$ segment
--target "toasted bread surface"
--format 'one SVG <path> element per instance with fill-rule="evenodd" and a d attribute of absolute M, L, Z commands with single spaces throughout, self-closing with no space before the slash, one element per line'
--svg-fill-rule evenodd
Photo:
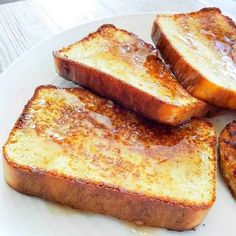
<path fill-rule="evenodd" d="M 3 149 L 5 174 L 7 182 L 18 191 L 85 210 L 111 215 L 132 222 L 178 230 L 191 229 L 200 223 L 212 205 L 215 199 L 216 160 L 215 155 L 215 132 L 211 124 L 203 120 L 194 119 L 189 123 L 183 125 L 178 128 L 164 127 L 143 119 L 108 100 L 99 97 L 81 88 L 67 89 L 61 89 L 51 86 L 41 86 L 36 91 L 33 97 L 26 106 L 10 135 L 8 140 Z"/>
<path fill-rule="evenodd" d="M 95 32 L 90 34 L 85 38 L 59 51 L 54 53 L 55 64 L 57 72 L 66 79 L 71 80 L 96 92 L 101 95 L 116 101 L 133 110 L 153 120 L 172 125 L 177 125 L 194 116 L 202 116 L 206 111 L 207 107 L 205 103 L 191 96 L 178 82 L 174 76 L 164 64 L 156 55 L 156 51 L 153 46 L 144 42 L 135 35 L 124 30 L 118 29 L 112 25 L 103 25 Z"/>
<path fill-rule="evenodd" d="M 165 61 L 171 65 L 171 69 L 189 93 L 198 98 L 214 105 L 227 108 L 236 109 L 236 27 L 234 22 L 228 17 L 222 15 L 220 10 L 216 8 L 205 8 L 199 11 L 184 14 L 158 15 L 154 22 L 152 32 L 152 38 L 154 43 L 160 51 Z"/>
<path fill-rule="evenodd" d="M 226 183 L 229 187 L 235 199 L 236 199 L 236 121 L 233 121 L 233 122 L 227 125 L 222 131 L 220 135 L 219 142 L 220 163 L 220 167 L 221 173 Z"/>

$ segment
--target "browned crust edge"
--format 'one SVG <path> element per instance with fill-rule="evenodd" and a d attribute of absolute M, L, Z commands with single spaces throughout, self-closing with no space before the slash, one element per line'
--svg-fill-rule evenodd
<path fill-rule="evenodd" d="M 199 206 L 185 207 L 181 205 L 149 198 L 136 193 L 127 192 L 127 191 L 106 186 L 102 184 L 97 184 L 73 179 L 69 177 L 57 175 L 56 173 L 51 173 L 38 170 L 33 170 L 28 167 L 23 167 L 9 161 L 5 152 L 3 160 L 5 177 L 9 185 L 16 190 L 25 194 L 35 196 L 54 202 L 62 204 L 85 211 L 89 211 L 102 214 L 108 215 L 140 225 L 144 225 L 165 228 L 178 231 L 189 230 L 199 225 L 208 212 L 211 206 L 205 207 Z"/>
<path fill-rule="evenodd" d="M 230 178 L 235 178 L 234 184 L 236 187 L 236 178 L 231 176 L 229 177 L 225 171 L 225 168 L 227 168 L 227 161 L 224 159 L 227 158 L 227 150 L 224 148 L 228 145 L 224 142 L 225 137 L 228 133 L 229 131 L 229 127 L 230 127 L 232 123 L 236 123 L 236 119 L 235 121 L 231 122 L 225 126 L 225 127 L 221 132 L 219 138 L 218 152 L 219 154 L 219 167 L 220 173 L 225 183 L 228 187 L 232 195 L 235 199 L 236 201 L 236 190 L 235 192 L 231 185 L 232 183 L 232 181 L 230 181 Z"/>
<path fill-rule="evenodd" d="M 174 46 L 168 39 L 161 26 L 158 21 L 158 15 L 153 24 L 151 36 L 153 41 L 155 45 L 161 53 L 164 60 L 171 65 L 171 69 L 177 78 L 187 90 L 191 94 L 197 98 L 205 101 L 216 106 L 223 107 L 231 109 L 236 109 L 236 91 L 225 88 L 211 82 L 196 69 L 191 64 L 186 61 L 181 53 Z M 199 11 L 184 14 L 186 13 L 175 14 L 176 17 L 180 16 L 189 15 L 196 15 L 200 12 L 210 12 L 213 10 L 217 12 L 217 13 L 221 13 L 220 9 L 216 8 L 204 8 Z M 229 17 L 223 15 L 229 24 L 236 28 L 234 21 Z"/>
<path fill-rule="evenodd" d="M 38 169 L 34 169 L 27 166 L 18 165 L 17 163 L 10 161 L 6 151 L 6 146 L 14 132 L 21 127 L 22 117 L 36 96 L 38 91 L 42 88 L 57 88 L 50 85 L 48 86 L 39 86 L 30 100 L 25 107 L 9 136 L 8 140 L 3 147 L 3 164 L 5 177 L 7 182 L 11 187 L 20 192 L 25 194 L 39 197 L 50 201 L 67 205 L 84 211 L 88 211 L 113 216 L 120 219 L 143 225 L 158 227 L 181 231 L 193 229 L 200 224 L 212 206 L 215 200 L 215 188 L 213 192 L 212 199 L 206 204 L 199 205 L 188 203 L 181 203 L 168 198 L 164 199 L 151 197 L 138 193 L 129 192 L 129 191 L 100 183 L 95 183 L 84 180 L 78 180 L 71 177 Z M 215 165 L 214 172 L 216 176 L 216 156 L 214 151 L 214 161 Z M 215 147 L 215 138 L 211 143 Z M 214 187 L 216 179 L 214 175 Z"/>
<path fill-rule="evenodd" d="M 177 106 L 164 102 L 153 96 L 125 82 L 118 79 L 111 75 L 88 66 L 81 63 L 60 57 L 59 52 L 53 52 L 55 66 L 58 74 L 67 80 L 72 81 L 97 93 L 101 96 L 103 96 L 113 100 L 121 104 L 127 108 L 139 113 L 146 117 L 155 121 L 175 126 L 178 125 L 192 117 L 200 117 L 206 114 L 208 110 L 208 105 L 201 101 L 197 101 L 195 104 L 188 106 Z M 103 25 L 95 32 L 90 34 L 85 38 L 75 43 L 81 42 L 89 39 L 99 32 L 105 27 L 116 27 L 112 25 Z M 135 37 L 137 36 L 124 30 L 121 30 Z M 145 46 L 151 45 L 144 42 Z"/>

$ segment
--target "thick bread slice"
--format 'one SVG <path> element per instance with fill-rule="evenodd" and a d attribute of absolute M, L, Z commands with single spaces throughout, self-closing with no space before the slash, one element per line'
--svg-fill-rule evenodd
<path fill-rule="evenodd" d="M 171 65 L 171 69 L 182 84 L 192 95 L 207 102 L 218 106 L 232 109 L 236 109 L 236 27 L 234 22 L 229 18 L 221 14 L 220 10 L 216 8 L 205 8 L 199 11 L 185 14 L 165 15 L 158 15 L 154 22 L 152 32 L 152 38 L 154 43 L 160 51 L 165 61 Z"/>
<path fill-rule="evenodd" d="M 206 113 L 206 104 L 194 98 L 179 84 L 174 76 L 156 55 L 156 51 L 151 45 L 144 42 L 135 35 L 123 30 L 115 28 L 113 25 L 103 25 L 95 32 L 90 34 L 82 40 L 59 51 L 54 53 L 55 64 L 57 72 L 63 77 L 88 88 L 103 96 L 107 97 L 122 104 L 128 108 L 156 121 L 172 125 L 177 125 L 194 116 L 200 116 Z"/>
<path fill-rule="evenodd" d="M 108 100 L 98 97 L 88 91 L 79 88 L 69 89 L 60 89 L 50 86 L 48 87 L 39 87 L 27 105 L 12 131 L 3 149 L 5 177 L 10 186 L 23 193 L 40 197 L 81 209 L 109 215 L 139 224 L 161 227 L 176 230 L 184 230 L 191 229 L 201 222 L 211 207 L 215 199 L 216 164 L 215 149 L 215 133 L 212 125 L 205 121 L 194 119 L 190 122 L 177 128 L 163 127 L 145 120 L 126 110 Z"/>
<path fill-rule="evenodd" d="M 236 200 L 236 121 L 233 121 L 233 122 L 227 125 L 222 131 L 220 135 L 219 142 L 220 163 L 220 167 L 221 173 L 226 183 L 229 187 L 232 193 Z"/>

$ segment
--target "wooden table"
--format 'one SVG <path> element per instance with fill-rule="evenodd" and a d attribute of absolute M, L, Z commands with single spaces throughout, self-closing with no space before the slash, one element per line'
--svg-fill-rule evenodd
<path fill-rule="evenodd" d="M 28 49 L 39 43 L 64 30 L 81 24 L 101 18 L 114 16 L 139 12 L 158 11 L 178 11 L 195 10 L 207 6 L 217 6 L 232 16 L 236 16 L 236 1 L 230 0 L 164 0 L 106 0 L 87 0 L 83 1 L 75 0 L 66 0 L 62 1 L 56 0 L 30 0 L 22 1 L 0 0 L 0 73 L 18 57 Z M 1 3 L 11 2 L 6 4 L 1 4 Z"/>

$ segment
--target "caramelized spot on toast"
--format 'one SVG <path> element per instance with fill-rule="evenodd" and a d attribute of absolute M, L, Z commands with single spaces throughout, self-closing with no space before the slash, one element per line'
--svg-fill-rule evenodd
<path fill-rule="evenodd" d="M 84 39 L 63 49 L 55 54 L 61 57 L 65 57 L 71 60 L 87 65 L 112 75 L 119 79 L 128 83 L 137 88 L 153 95 L 162 101 L 170 104 L 186 106 L 190 104 L 198 103 L 199 101 L 193 97 L 179 84 L 174 76 L 170 71 L 157 56 L 157 50 L 151 45 L 146 43 L 133 34 L 117 28 L 112 25 L 103 25 L 95 32 L 90 34 Z"/>
<path fill-rule="evenodd" d="M 232 193 L 236 199 L 236 121 L 234 121 L 230 123 L 222 130 L 219 140 L 220 161 L 220 167 L 222 175 L 226 183 L 229 187 L 231 189 Z"/>
<path fill-rule="evenodd" d="M 215 133 L 213 127 L 205 121 L 195 119 L 177 128 L 172 128 L 168 126 L 161 126 L 146 120 L 110 101 L 99 97 L 86 90 L 78 88 L 70 89 L 59 89 L 51 86 L 47 87 L 42 86 L 37 89 L 33 98 L 28 104 L 13 130 L 5 147 L 8 161 L 30 167 L 64 176 L 68 176 L 77 180 L 90 182 L 94 184 L 102 184 L 106 186 L 112 186 L 118 189 L 132 192 L 177 203 L 206 205 L 214 202 L 215 192 Z"/>

